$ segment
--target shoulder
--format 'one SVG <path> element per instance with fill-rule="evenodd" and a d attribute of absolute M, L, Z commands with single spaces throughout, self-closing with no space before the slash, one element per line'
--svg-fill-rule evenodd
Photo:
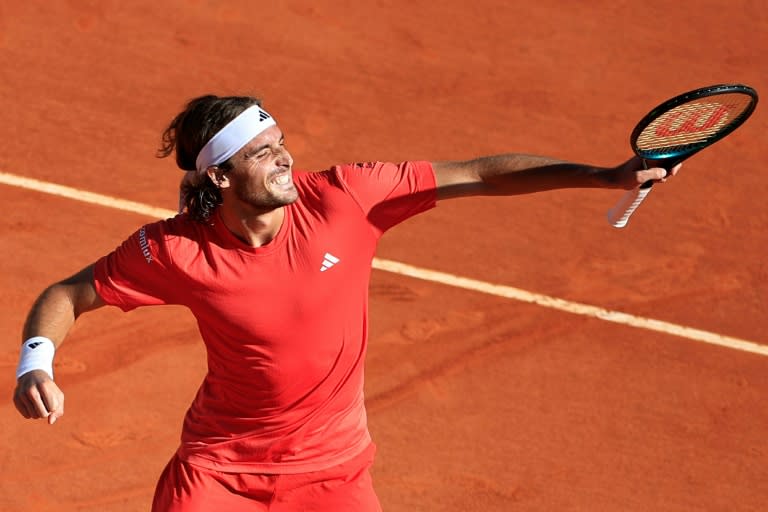
<path fill-rule="evenodd" d="M 436 189 L 435 175 L 431 163 L 426 161 L 406 161 L 398 163 L 379 161 L 335 165 L 327 170 L 311 173 L 295 173 L 295 181 L 301 197 L 307 202 L 307 206 L 317 203 L 327 204 L 342 201 L 356 204 L 366 214 L 377 205 L 395 200 L 422 202 L 432 200 Z"/>
<path fill-rule="evenodd" d="M 335 165 L 323 171 L 294 171 L 297 186 L 302 183 L 310 184 L 316 186 L 324 184 L 331 187 L 347 188 L 374 183 L 396 183 L 411 180 L 423 180 L 427 182 L 434 182 L 434 172 L 431 161 L 406 161 L 398 162 L 376 161 L 348 163 Z"/>
<path fill-rule="evenodd" d="M 207 224 L 193 220 L 187 213 L 182 213 L 173 217 L 148 223 L 142 226 L 138 231 L 138 233 L 144 232 L 146 236 L 156 239 L 170 240 L 191 235 L 195 235 L 210 228 Z"/>
<path fill-rule="evenodd" d="M 148 261 L 167 259 L 169 254 L 180 254 L 183 248 L 191 246 L 199 246 L 201 241 L 208 238 L 207 232 L 211 230 L 211 226 L 195 221 L 185 213 L 167 219 L 159 220 L 142 225 L 123 243 L 122 248 L 137 251 Z"/>

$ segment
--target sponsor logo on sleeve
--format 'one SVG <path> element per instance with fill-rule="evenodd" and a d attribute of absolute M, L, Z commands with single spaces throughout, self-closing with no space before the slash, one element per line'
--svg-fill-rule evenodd
<path fill-rule="evenodd" d="M 140 249 L 147 263 L 152 263 L 152 256 L 150 251 L 149 244 L 147 240 L 145 227 L 142 227 L 139 231 L 139 243 Z"/>

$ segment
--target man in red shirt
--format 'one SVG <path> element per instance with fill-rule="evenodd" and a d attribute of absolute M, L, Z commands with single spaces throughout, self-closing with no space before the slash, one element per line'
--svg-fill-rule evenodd
<path fill-rule="evenodd" d="M 185 171 L 180 198 L 181 213 L 173 218 L 145 225 L 113 251 L 75 275 L 45 289 L 27 318 L 13 402 L 25 418 L 47 418 L 50 425 L 63 415 L 64 396 L 52 378 L 53 353 L 80 314 L 110 304 L 127 311 L 143 305 L 185 304 L 195 316 L 208 353 L 208 372 L 185 418 L 180 447 L 160 477 L 153 504 L 154 512 L 218 510 L 314 510 L 367 512 L 381 510 L 369 476 L 375 448 L 368 433 L 363 393 L 363 368 L 367 344 L 368 284 L 377 243 L 384 231 L 448 198 L 476 195 L 510 195 L 570 187 L 632 188 L 648 180 L 664 180 L 664 169 L 643 169 L 636 158 L 614 168 L 600 168 L 522 154 L 499 155 L 462 162 L 377 162 L 335 166 L 323 172 L 296 171 L 279 127 L 255 98 L 205 96 L 192 100 L 164 132 L 160 157 L 175 153 L 178 166 Z"/>

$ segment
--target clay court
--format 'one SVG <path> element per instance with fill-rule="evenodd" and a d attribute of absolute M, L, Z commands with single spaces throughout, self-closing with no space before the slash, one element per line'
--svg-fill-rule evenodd
<path fill-rule="evenodd" d="M 604 216 L 622 192 L 599 190 L 568 190 L 510 198 L 474 198 L 446 202 L 387 233 L 380 246 L 371 285 L 371 332 L 366 387 L 370 429 L 379 449 L 373 477 L 385 511 L 759 511 L 768 504 L 768 230 L 766 146 L 768 127 L 768 10 L 755 0 L 618 2 L 596 1 L 274 2 L 34 0 L 0 5 L 1 218 L 0 421 L 0 512 L 148 511 L 157 477 L 177 446 L 183 417 L 205 372 L 205 354 L 192 316 L 175 307 L 145 308 L 125 314 L 112 307 L 82 317 L 57 355 L 55 372 L 67 399 L 66 415 L 54 426 L 22 419 L 11 402 L 21 329 L 27 310 L 44 287 L 96 260 L 145 223 L 173 213 L 180 174 L 172 160 L 154 158 L 162 130 L 188 99 L 205 93 L 258 95 L 280 124 L 299 169 L 321 169 L 340 162 L 411 159 L 450 160 L 504 152 L 534 153 L 609 166 L 629 157 L 628 132 L 651 107 L 688 89 L 725 82 L 748 83 L 766 97 L 743 128 L 687 162 L 681 175 L 655 190 L 624 230 L 610 227 Z"/>

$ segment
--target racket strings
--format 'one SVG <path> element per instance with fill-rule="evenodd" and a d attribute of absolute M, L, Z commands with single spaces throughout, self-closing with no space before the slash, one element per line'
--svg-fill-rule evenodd
<path fill-rule="evenodd" d="M 682 104 L 662 113 L 645 127 L 638 135 L 636 143 L 638 150 L 646 152 L 646 157 L 652 158 L 657 153 L 661 154 L 673 151 L 685 151 L 693 147 L 707 145 L 712 139 L 716 139 L 723 132 L 740 123 L 743 115 L 752 106 L 752 99 L 749 95 L 729 93 L 705 97 Z"/>

